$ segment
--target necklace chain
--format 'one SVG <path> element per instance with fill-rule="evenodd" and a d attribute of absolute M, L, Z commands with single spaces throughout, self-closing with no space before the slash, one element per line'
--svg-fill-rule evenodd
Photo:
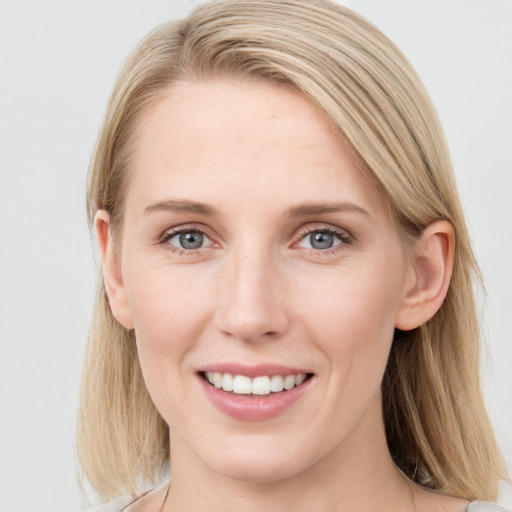
<path fill-rule="evenodd" d="M 164 512 L 164 510 L 165 504 L 166 504 L 170 489 L 170 483 L 169 481 L 169 485 L 166 491 L 163 502 L 159 510 L 159 512 Z"/>

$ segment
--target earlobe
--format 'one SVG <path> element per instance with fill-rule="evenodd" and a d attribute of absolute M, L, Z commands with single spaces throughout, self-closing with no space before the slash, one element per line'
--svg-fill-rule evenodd
<path fill-rule="evenodd" d="M 420 326 L 434 316 L 441 306 L 447 294 L 453 267 L 455 240 L 453 227 L 448 221 L 437 221 L 428 226 L 419 238 L 413 249 L 411 275 L 413 276 L 407 285 L 395 321 L 395 327 L 401 330 L 410 330 Z"/>
<path fill-rule="evenodd" d="M 106 210 L 97 210 L 94 221 L 96 236 L 102 260 L 102 264 L 104 284 L 112 314 L 121 325 L 127 329 L 133 329 L 133 322 L 129 306 L 126 295 L 126 292 L 122 276 L 121 267 L 118 255 L 113 243 L 110 216 Z"/>

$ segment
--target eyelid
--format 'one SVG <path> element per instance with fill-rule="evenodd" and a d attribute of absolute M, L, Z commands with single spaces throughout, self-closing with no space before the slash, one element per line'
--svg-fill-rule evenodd
<path fill-rule="evenodd" d="M 189 223 L 168 228 L 158 237 L 158 242 L 174 252 L 189 253 L 197 253 L 201 250 L 207 250 L 220 245 L 216 240 L 218 238 L 207 225 L 199 223 Z M 342 242 L 328 249 L 301 248 L 317 254 L 328 253 L 332 254 L 335 250 L 340 250 L 356 241 L 355 237 L 346 229 L 330 224 L 318 222 L 313 222 L 300 227 L 293 238 L 291 246 L 297 246 L 304 238 L 312 233 L 319 232 L 326 232 L 337 236 Z M 196 231 L 202 234 L 209 239 L 211 243 L 207 246 L 196 249 L 186 249 L 166 243 L 173 237 L 182 233 Z"/>
<path fill-rule="evenodd" d="M 338 236 L 345 241 L 354 240 L 353 236 L 347 229 L 338 227 L 331 224 L 319 223 L 311 223 L 301 227 L 297 232 L 296 238 L 301 241 L 306 235 L 316 232 L 326 232 L 334 234 Z"/>
<path fill-rule="evenodd" d="M 181 233 L 185 232 L 196 231 L 201 233 L 205 235 L 209 238 L 213 238 L 210 233 L 212 231 L 206 226 L 202 224 L 196 223 L 187 223 L 185 224 L 179 225 L 168 228 L 165 229 L 159 237 L 158 236 L 159 241 L 163 241 L 168 238 Z"/>
<path fill-rule="evenodd" d="M 293 245 L 301 249 L 310 251 L 313 255 L 332 254 L 337 251 L 342 250 L 348 245 L 352 244 L 355 240 L 354 236 L 346 229 L 335 226 L 331 224 L 319 223 L 312 223 L 301 227 L 298 231 L 294 240 Z M 340 243 L 325 249 L 319 249 L 304 247 L 300 247 L 299 244 L 309 235 L 318 232 L 322 232 L 332 234 L 340 239 Z"/>
<path fill-rule="evenodd" d="M 158 243 L 165 246 L 169 251 L 187 254 L 197 253 L 201 250 L 206 250 L 211 248 L 216 245 L 220 245 L 215 240 L 215 236 L 211 234 L 211 229 L 202 224 L 188 223 L 189 224 L 180 225 L 166 229 L 158 238 Z M 195 249 L 187 249 L 168 243 L 172 238 L 183 233 L 187 233 L 188 232 L 197 232 L 202 234 L 211 242 L 208 246 Z"/>

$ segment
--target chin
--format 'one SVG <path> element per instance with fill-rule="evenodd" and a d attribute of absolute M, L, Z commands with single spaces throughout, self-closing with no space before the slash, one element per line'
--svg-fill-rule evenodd
<path fill-rule="evenodd" d="M 218 468 L 217 472 L 223 476 L 240 482 L 255 483 L 268 483 L 277 482 L 288 479 L 297 474 L 297 468 L 286 464 L 266 464 L 259 462 L 256 468 L 254 465 L 245 463 L 240 461 L 234 461 L 229 463 L 225 464 Z"/>
<path fill-rule="evenodd" d="M 233 446 L 228 450 L 222 453 L 208 464 L 208 460 L 204 461 L 217 473 L 223 476 L 240 482 L 261 483 L 267 483 L 276 482 L 288 479 L 296 475 L 306 469 L 308 465 L 306 458 L 302 461 L 297 459 L 297 453 L 288 446 L 289 450 L 283 450 L 282 444 L 278 447 L 271 446 L 263 447 L 261 443 L 255 442 L 251 450 Z M 299 453 L 303 453 L 302 449 L 298 446 Z"/>

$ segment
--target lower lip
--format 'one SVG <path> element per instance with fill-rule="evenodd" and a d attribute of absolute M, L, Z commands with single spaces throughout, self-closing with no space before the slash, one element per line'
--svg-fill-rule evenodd
<path fill-rule="evenodd" d="M 281 414 L 299 400 L 310 386 L 312 379 L 308 379 L 300 385 L 290 390 L 261 396 L 251 395 L 239 395 L 224 391 L 220 388 L 216 388 L 199 375 L 198 377 L 208 397 L 219 410 L 227 415 L 240 420 L 249 421 L 262 421 L 276 417 Z"/>

